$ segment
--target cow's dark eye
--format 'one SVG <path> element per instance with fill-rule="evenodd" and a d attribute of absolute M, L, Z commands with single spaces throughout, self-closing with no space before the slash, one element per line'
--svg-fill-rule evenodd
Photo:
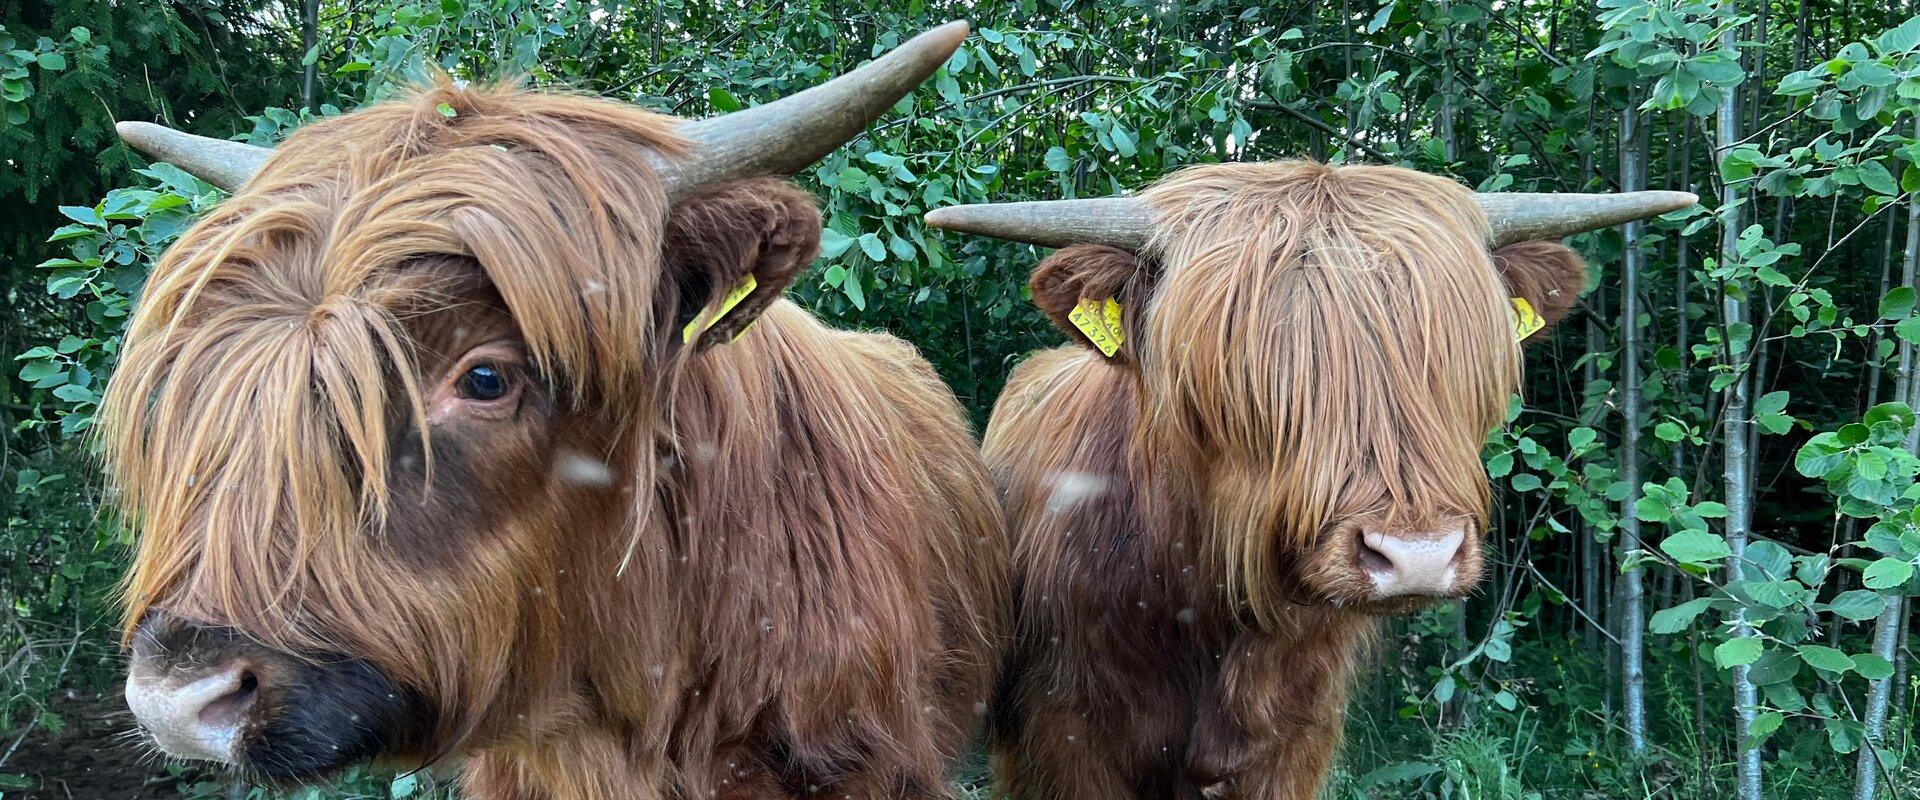
<path fill-rule="evenodd" d="M 462 398 L 481 402 L 496 400 L 506 395 L 509 389 L 509 381 L 504 372 L 496 366 L 483 364 L 472 367 L 463 374 L 458 385 L 458 392 Z"/>

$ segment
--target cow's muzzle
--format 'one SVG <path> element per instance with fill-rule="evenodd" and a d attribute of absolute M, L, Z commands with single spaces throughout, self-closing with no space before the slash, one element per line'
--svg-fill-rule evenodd
<path fill-rule="evenodd" d="M 1354 548 L 1359 567 L 1372 583 L 1374 598 L 1451 596 L 1462 589 L 1462 579 L 1470 577 L 1463 561 L 1470 554 L 1461 548 L 1466 538 L 1464 527 L 1457 526 L 1437 531 L 1402 533 L 1361 528 Z"/>
<path fill-rule="evenodd" d="M 302 658 L 275 651 L 225 627 L 207 626 L 155 612 L 135 632 L 125 691 L 127 703 L 139 724 L 159 749 L 171 756 L 230 764 L 253 776 L 273 781 L 297 781 L 318 777 L 351 764 L 393 754 L 416 744 L 427 727 L 425 709 L 417 694 L 398 687 L 366 660 L 334 654 Z"/>

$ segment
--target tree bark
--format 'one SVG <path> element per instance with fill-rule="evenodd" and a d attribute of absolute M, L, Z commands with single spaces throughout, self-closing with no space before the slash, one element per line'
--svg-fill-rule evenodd
<path fill-rule="evenodd" d="M 319 0 L 303 0 L 302 27 L 303 50 L 302 105 L 314 113 L 318 113 L 319 109 L 317 90 L 317 55 L 313 52 L 317 44 L 317 27 Z"/>
<path fill-rule="evenodd" d="M 1863 721 L 1865 729 L 1856 767 L 1855 800 L 1872 800 L 1877 796 L 1880 773 L 1878 758 L 1884 739 L 1892 689 L 1891 677 L 1871 681 Z M 1904 609 L 1903 597 L 1889 597 L 1885 608 L 1875 621 L 1872 652 L 1892 663 L 1898 656 L 1898 641 Z M 1902 267 L 1903 286 L 1920 287 L 1920 269 L 1916 268 L 1920 255 L 1920 204 L 1910 200 L 1908 208 L 1908 232 Z M 1898 371 L 1896 375 L 1896 398 L 1912 407 L 1918 405 L 1914 375 L 1916 354 L 1913 344 L 1902 339 L 1898 347 Z M 1908 433 L 1906 445 L 1909 452 L 1920 453 L 1920 425 Z M 1920 134 L 1920 120 L 1915 121 L 1915 132 Z"/>
<path fill-rule="evenodd" d="M 1726 515 L 1725 532 L 1732 555 L 1728 561 L 1731 580 L 1745 579 L 1744 552 L 1750 534 L 1752 479 L 1750 455 L 1752 422 L 1749 418 L 1749 375 L 1742 374 L 1723 390 L 1724 480 Z M 1732 668 L 1735 710 L 1734 731 L 1738 753 L 1736 767 L 1738 797 L 1742 800 L 1762 800 L 1760 750 L 1748 743 L 1758 704 L 1757 690 L 1750 678 L 1747 664 Z M 1725 158 L 1740 138 L 1740 94 L 1737 86 L 1726 91 L 1717 110 L 1715 163 Z M 1743 292 L 1722 290 L 1722 321 L 1728 326 L 1747 323 L 1748 311 Z M 1734 218 L 1722 221 L 1720 256 L 1724 264 L 1738 261 L 1739 211 L 1732 211 Z M 1742 197 L 1738 185 L 1722 182 L 1720 208 L 1733 209 Z M 1735 611 L 1732 636 L 1749 637 L 1755 635 L 1743 608 Z M 1738 29 L 1731 25 L 1719 36 L 1720 47 L 1736 51 L 1739 45 Z M 1728 352 L 1728 358 L 1737 362 L 1745 355 Z"/>
<path fill-rule="evenodd" d="M 1622 343 L 1620 360 L 1622 365 L 1621 478 L 1629 488 L 1621 503 L 1621 533 L 1617 548 L 1623 566 L 1640 546 L 1640 525 L 1635 508 L 1640 492 L 1640 439 L 1641 395 L 1638 279 L 1645 266 L 1641 246 L 1641 222 L 1624 225 L 1624 249 L 1619 324 Z M 1628 567 L 1621 571 L 1622 695 L 1624 722 L 1629 752 L 1637 764 L 1646 754 L 1644 652 L 1644 572 L 1638 567 Z M 1640 117 L 1630 96 L 1619 125 L 1622 191 L 1637 191 L 1645 186 L 1644 140 Z"/>

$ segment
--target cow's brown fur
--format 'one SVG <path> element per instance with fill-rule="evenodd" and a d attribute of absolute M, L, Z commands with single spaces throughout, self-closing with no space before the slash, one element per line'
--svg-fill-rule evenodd
<path fill-rule="evenodd" d="M 996 713 L 997 768 L 1016 800 L 1231 797 L 1304 800 L 1318 792 L 1337 742 L 1349 678 L 1377 615 L 1410 607 L 1408 601 L 1369 601 L 1369 581 L 1353 560 L 1356 528 L 1417 531 L 1469 519 L 1466 548 L 1478 548 L 1489 496 L 1478 454 L 1483 437 L 1500 421 L 1519 374 L 1508 295 L 1520 291 L 1552 320 L 1564 314 L 1582 288 L 1585 269 L 1566 247 L 1536 242 L 1488 253 L 1486 220 L 1464 186 L 1401 169 L 1288 163 L 1200 166 L 1169 177 L 1143 194 L 1159 211 L 1163 225 L 1145 256 L 1085 245 L 1062 250 L 1036 268 L 1031 283 L 1036 304 L 1078 340 L 1066 315 L 1081 298 L 1117 297 L 1125 308 L 1126 345 L 1110 359 L 1081 342 L 1039 354 L 1017 368 L 993 413 L 984 447 L 1015 538 L 1017 642 Z M 1478 575 L 1478 554 L 1461 562 L 1465 586 Z"/>
<path fill-rule="evenodd" d="M 364 658 L 422 700 L 435 724 L 392 758 L 404 765 L 452 753 L 466 755 L 466 792 L 476 798 L 942 797 L 950 760 L 965 748 L 996 674 L 1006 618 L 1004 529 L 958 403 L 911 347 L 887 335 L 836 332 L 777 295 L 817 251 L 818 215 L 806 194 L 774 180 L 735 184 L 669 205 L 645 155 L 683 150 L 669 119 L 606 101 L 442 82 L 406 100 L 315 123 L 287 140 L 253 182 L 188 232 L 153 273 L 103 412 L 109 469 L 140 542 L 126 590 L 129 632 L 157 614 L 225 628 L 275 652 Z M 526 386 L 513 407 L 470 413 L 447 389 L 478 350 L 490 352 Z M 761 287 L 696 347 L 680 344 L 680 326 L 752 270 Z"/>

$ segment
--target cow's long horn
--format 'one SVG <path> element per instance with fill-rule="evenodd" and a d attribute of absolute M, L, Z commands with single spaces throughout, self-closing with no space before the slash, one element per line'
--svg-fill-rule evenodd
<path fill-rule="evenodd" d="M 1155 213 L 1147 203 L 1136 198 L 1048 201 L 963 205 L 936 209 L 925 216 L 931 226 L 1051 247 L 1080 243 L 1106 245 L 1137 251 L 1146 243 L 1154 226 Z M 1693 193 L 1672 191 L 1643 191 L 1615 194 L 1483 193 L 1475 196 L 1489 219 L 1494 247 L 1522 241 L 1554 239 L 1671 212 L 1699 202 Z"/>
<path fill-rule="evenodd" d="M 974 204 L 937 208 L 925 215 L 925 222 L 935 227 L 1051 247 L 1062 247 L 1073 244 L 1102 244 L 1136 252 L 1144 247 L 1154 226 L 1155 212 L 1145 201 L 1132 197 L 1114 198 Z"/>
<path fill-rule="evenodd" d="M 229 192 L 237 190 L 265 163 L 271 154 L 271 149 L 243 143 L 195 135 L 148 122 L 124 121 L 116 124 L 116 132 L 127 143 L 159 160 L 168 162 L 213 185 Z"/>
<path fill-rule="evenodd" d="M 1614 194 L 1536 193 L 1480 193 L 1477 199 L 1489 220 L 1493 243 L 1496 247 L 1523 241 L 1550 240 L 1652 217 L 1698 204 L 1697 194 L 1677 191 L 1637 191 Z"/>
<path fill-rule="evenodd" d="M 679 130 L 693 145 L 683 158 L 656 161 L 669 197 L 683 196 L 703 185 L 760 176 L 786 176 L 799 172 L 855 136 L 938 69 L 961 44 L 970 31 L 967 22 L 957 20 L 921 34 L 883 56 L 838 78 L 773 102 L 717 117 L 687 123 Z M 230 192 L 244 184 L 272 153 L 266 148 L 199 136 L 144 122 L 122 122 L 116 127 L 123 140 L 154 157 L 169 162 Z"/>
<path fill-rule="evenodd" d="M 689 155 L 660 166 L 669 196 L 681 196 L 702 185 L 761 176 L 784 176 L 798 173 L 854 137 L 942 66 L 968 35 L 968 23 L 956 20 L 921 34 L 874 61 L 826 83 L 756 107 L 684 124 L 679 131 L 694 142 Z"/>

